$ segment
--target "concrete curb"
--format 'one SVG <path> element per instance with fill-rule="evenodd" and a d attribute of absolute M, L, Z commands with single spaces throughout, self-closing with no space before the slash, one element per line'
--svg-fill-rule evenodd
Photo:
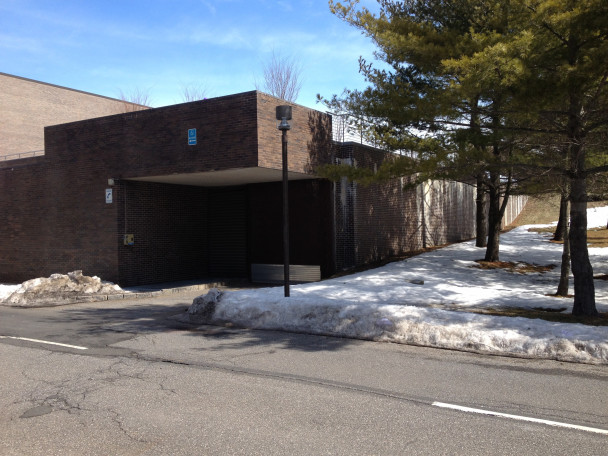
<path fill-rule="evenodd" d="M 204 291 L 213 288 L 222 288 L 227 286 L 226 282 L 213 282 L 209 283 L 206 283 L 191 285 L 171 287 L 156 289 L 150 288 L 149 291 L 144 291 L 146 287 L 133 287 L 132 289 L 142 291 L 137 291 L 129 292 L 127 287 L 126 293 L 120 293 L 114 294 L 89 296 L 83 297 L 88 302 L 109 301 L 127 299 L 141 299 L 192 291 Z"/>
<path fill-rule="evenodd" d="M 0 306 L 26 308 L 47 307 L 51 307 L 83 303 L 114 301 L 129 299 L 143 299 L 185 292 L 196 291 L 205 291 L 214 288 L 225 288 L 229 286 L 228 281 L 218 281 L 205 283 L 186 285 L 159 284 L 157 287 L 153 285 L 149 286 L 126 288 L 123 293 L 83 295 L 78 295 L 63 299 L 54 301 L 47 301 L 33 302 L 26 304 L 10 304 L 6 302 L 0 302 Z"/>

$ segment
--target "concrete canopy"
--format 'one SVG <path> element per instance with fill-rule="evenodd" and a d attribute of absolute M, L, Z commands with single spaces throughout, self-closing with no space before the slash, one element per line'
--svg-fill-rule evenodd
<path fill-rule="evenodd" d="M 236 186 L 250 184 L 274 182 L 278 182 L 282 180 L 282 171 L 277 169 L 272 169 L 257 167 L 244 168 L 192 173 L 188 173 L 140 177 L 136 178 L 130 178 L 125 180 L 182 185 L 209 187 Z M 295 172 L 289 172 L 289 181 L 301 180 L 316 179 L 314 175 Z"/>

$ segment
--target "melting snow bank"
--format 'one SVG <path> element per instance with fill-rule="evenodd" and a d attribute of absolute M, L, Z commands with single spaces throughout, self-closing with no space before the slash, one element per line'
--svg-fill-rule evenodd
<path fill-rule="evenodd" d="M 48 278 L 38 278 L 26 281 L 19 285 L 8 286 L 4 284 L 0 289 L 0 304 L 4 305 L 21 307 L 52 306 L 85 301 L 99 295 L 108 295 L 124 293 L 120 287 L 110 282 L 103 281 L 97 277 L 84 276 L 81 271 L 74 271 L 67 274 L 53 274 Z"/>
<path fill-rule="evenodd" d="M 542 320 L 484 315 L 466 312 L 467 308 L 534 307 L 572 310 L 572 299 L 556 299 L 546 295 L 555 292 L 559 277 L 559 267 L 548 268 L 547 272 L 521 274 L 500 269 L 482 270 L 475 261 L 482 256 L 482 251 L 469 242 L 464 242 L 365 272 L 316 283 L 292 286 L 292 298 L 284 298 L 282 287 L 230 292 L 211 291 L 204 297 L 198 297 L 188 311 L 192 321 L 220 324 L 230 323 L 244 327 L 299 332 L 428 346 L 485 353 L 580 362 L 608 364 L 608 326 L 598 327 L 577 324 L 555 323 Z M 35 279 L 18 286 L 0 285 L 0 305 L 54 305 L 85 301 L 87 296 L 119 294 L 124 293 L 118 286 L 76 271 L 65 276 L 57 274 L 47 279 Z M 525 225 L 501 236 L 501 260 L 540 265 L 559 265 L 561 258 L 561 246 L 549 242 L 550 235 L 531 233 Z M 595 272 L 601 275 L 608 273 L 608 248 L 590 248 L 589 253 Z M 595 280 L 596 306 L 600 312 L 608 312 L 608 280 Z M 587 210 L 589 226 L 605 226 L 608 218 L 608 207 Z"/>
<path fill-rule="evenodd" d="M 291 298 L 283 298 L 283 287 L 208 293 L 206 301 L 198 298 L 189 310 L 191 320 L 219 324 L 230 323 L 244 327 L 309 333 L 420 345 L 486 353 L 593 363 L 608 363 L 608 327 L 552 322 L 536 319 L 493 316 L 466 312 L 470 309 L 517 307 L 572 311 L 573 299 L 547 296 L 556 290 L 559 279 L 562 246 L 549 242 L 551 235 L 528 231 L 529 226 L 523 226 L 501 235 L 501 261 L 549 266 L 536 272 L 520 273 L 503 269 L 483 270 L 475 261 L 484 255 L 471 241 L 456 244 L 378 268 L 321 282 L 291 286 Z M 608 248 L 589 248 L 589 254 L 596 274 L 608 274 Z M 608 280 L 595 280 L 596 306 L 599 312 L 608 312 Z M 608 207 L 588 210 L 589 226 L 605 226 L 608 218 Z"/>
<path fill-rule="evenodd" d="M 11 294 L 18 288 L 19 288 L 19 285 L 12 285 L 0 284 L 0 304 Z"/>
<path fill-rule="evenodd" d="M 311 302 L 307 299 L 281 298 L 259 302 L 249 299 L 247 292 L 220 292 L 211 289 L 204 304 L 200 296 L 189 310 L 191 320 L 216 324 L 230 323 L 238 326 L 256 329 L 278 330 L 425 346 L 483 353 L 590 363 L 608 363 L 607 328 L 575 324 L 554 323 L 542 320 L 517 317 L 499 317 L 463 312 L 404 305 L 378 305 L 354 303 L 339 306 L 334 302 Z"/>

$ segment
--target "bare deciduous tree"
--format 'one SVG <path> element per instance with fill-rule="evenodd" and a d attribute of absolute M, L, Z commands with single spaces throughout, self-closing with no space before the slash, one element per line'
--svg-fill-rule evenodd
<path fill-rule="evenodd" d="M 183 102 L 189 102 L 202 100 L 206 99 L 206 95 L 207 89 L 201 84 L 190 84 L 182 87 L 182 98 Z"/>
<path fill-rule="evenodd" d="M 295 102 L 299 94 L 302 84 L 301 77 L 302 67 L 295 58 L 281 55 L 273 51 L 270 60 L 263 65 L 263 83 L 260 84 L 256 81 L 255 85 L 257 89 L 268 93 L 272 95 L 290 102 Z"/>
<path fill-rule="evenodd" d="M 126 94 L 120 89 L 119 99 L 123 101 L 125 108 L 125 112 L 131 112 L 149 109 L 151 103 L 150 98 L 149 91 L 137 88 L 132 91 Z"/>

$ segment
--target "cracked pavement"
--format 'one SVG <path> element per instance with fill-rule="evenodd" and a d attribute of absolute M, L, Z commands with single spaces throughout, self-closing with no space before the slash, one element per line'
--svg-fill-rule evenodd
<path fill-rule="evenodd" d="M 19 318 L 32 319 L 34 335 L 90 346 L 90 350 L 80 351 L 3 339 L 0 350 L 0 455 L 35 455 L 324 454 L 601 454 L 605 448 L 605 436 L 433 409 L 430 404 L 435 400 L 608 429 L 608 408 L 605 396 L 608 377 L 606 367 L 484 356 L 430 349 L 307 335 L 206 326 L 180 326 L 172 316 L 177 315 L 190 296 L 177 296 L 151 302 L 126 302 L 112 308 L 96 304 L 0 313 L 2 331 L 26 331 Z"/>

